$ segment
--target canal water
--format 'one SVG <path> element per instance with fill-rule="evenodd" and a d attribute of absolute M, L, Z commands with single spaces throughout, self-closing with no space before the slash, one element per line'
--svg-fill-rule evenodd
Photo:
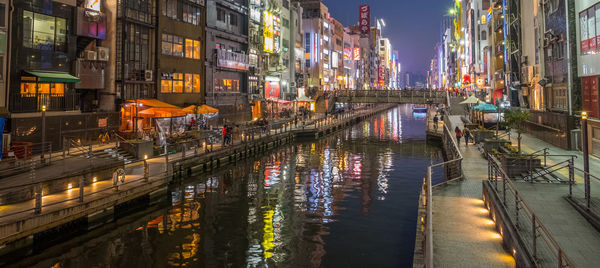
<path fill-rule="evenodd" d="M 202 267 L 411 267 L 416 230 L 418 198 L 427 166 L 442 160 L 440 147 L 426 142 L 424 114 L 413 114 L 411 105 L 400 105 L 347 129 L 318 140 L 299 141 L 292 145 L 281 147 L 260 157 L 225 167 L 215 173 L 188 179 L 171 189 L 167 204 L 136 212 L 94 231 L 76 237 L 37 252 L 12 264 L 29 267 L 164 267 L 171 266 Z"/>

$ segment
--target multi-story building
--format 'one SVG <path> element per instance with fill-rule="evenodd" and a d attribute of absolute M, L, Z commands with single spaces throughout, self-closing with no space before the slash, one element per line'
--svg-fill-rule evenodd
<path fill-rule="evenodd" d="M 251 112 L 248 97 L 248 71 L 249 67 L 248 46 L 248 3 L 244 0 L 207 0 L 206 5 L 206 47 L 206 78 L 205 82 L 206 92 L 206 103 L 219 109 L 220 120 L 233 122 L 251 120 Z"/>
<path fill-rule="evenodd" d="M 305 65 L 308 79 L 307 86 L 307 91 L 309 96 L 314 96 L 317 90 L 330 91 L 336 86 L 336 79 L 333 73 L 331 63 L 332 51 L 334 39 L 333 28 L 329 16 L 328 8 L 320 1 L 314 1 L 303 1 L 301 4 L 303 9 L 302 22 L 304 33 L 304 45 L 306 58 Z"/>
<path fill-rule="evenodd" d="M 520 6 L 521 14 L 521 45 L 520 43 L 522 61 L 521 64 L 521 84 L 523 99 L 521 107 L 527 108 L 538 111 L 543 110 L 545 106 L 544 101 L 543 87 L 539 82 L 544 76 L 544 69 L 540 68 L 542 60 L 541 54 L 543 49 L 542 47 L 541 30 L 542 14 L 536 2 L 532 1 L 522 1 Z"/>
<path fill-rule="evenodd" d="M 343 73 L 344 73 L 343 60 L 343 53 L 344 47 L 343 43 L 344 39 L 344 26 L 340 22 L 333 18 L 330 18 L 332 28 L 333 28 L 332 44 L 331 59 L 331 63 L 332 75 L 335 79 L 334 90 L 342 89 L 345 87 Z"/>
<path fill-rule="evenodd" d="M 199 105 L 205 103 L 205 93 L 204 89 L 206 85 L 205 68 L 206 38 L 205 29 L 206 21 L 204 0 L 160 0 L 159 9 L 157 35 L 160 39 L 160 48 L 157 52 L 158 71 L 156 76 L 159 80 L 157 94 L 159 100 L 182 107 L 189 105 Z M 232 58 L 225 64 L 230 64 L 233 68 L 239 59 L 232 55 L 224 55 Z"/>
<path fill-rule="evenodd" d="M 8 131 L 14 141 L 27 141 L 37 143 L 41 141 L 50 142 L 55 149 L 60 148 L 65 138 L 73 138 L 84 143 L 97 139 L 99 133 L 118 125 L 118 115 L 115 111 L 114 100 L 114 85 L 106 83 L 114 72 L 111 62 L 110 45 L 114 39 L 107 37 L 107 26 L 114 29 L 114 3 L 103 3 L 96 1 L 52 1 L 24 0 L 12 2 L 11 16 L 3 16 L 0 28 L 11 33 L 5 50 L 0 52 L 2 64 L 7 65 L 6 52 L 10 53 L 10 67 L 8 75 L 2 74 L 9 81 L 1 81 L 2 90 L 8 90 L 10 119 Z M 5 13 L 9 9 L 6 1 L 2 1 L 0 12 Z M 2 99 L 3 112 L 6 116 L 6 99 Z M 12 24 L 7 24 L 7 18 L 11 20 Z"/>
<path fill-rule="evenodd" d="M 587 141 L 590 149 L 590 153 L 600 157 L 600 150 L 598 146 L 600 143 L 600 119 L 599 102 L 600 54 L 598 54 L 600 47 L 600 1 L 594 0 L 575 0 L 575 19 L 570 20 L 571 22 L 575 21 L 576 27 L 576 49 L 573 50 L 577 59 L 577 75 L 581 82 L 582 98 L 582 110 L 587 112 L 590 118 Z"/>

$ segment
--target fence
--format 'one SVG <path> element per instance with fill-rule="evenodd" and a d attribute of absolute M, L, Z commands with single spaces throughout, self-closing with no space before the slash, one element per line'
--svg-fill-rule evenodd
<path fill-rule="evenodd" d="M 575 267 L 569 259 L 557 242 L 533 211 L 529 204 L 523 199 L 513 182 L 509 178 L 498 159 L 491 154 L 487 154 L 488 162 L 488 180 L 492 189 L 498 197 L 503 208 L 510 219 L 514 229 L 525 244 L 524 247 L 538 267 Z"/>

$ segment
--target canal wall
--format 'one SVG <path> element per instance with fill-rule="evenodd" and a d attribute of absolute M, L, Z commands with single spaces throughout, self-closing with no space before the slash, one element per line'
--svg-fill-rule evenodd
<path fill-rule="evenodd" d="M 152 205 L 165 197 L 169 184 L 182 180 L 192 175 L 211 171 L 229 164 L 234 164 L 241 159 L 253 156 L 292 142 L 300 135 L 312 132 L 312 137 L 319 137 L 350 126 L 367 118 L 397 105 L 387 104 L 354 113 L 349 113 L 336 119 L 332 118 L 318 121 L 313 128 L 300 128 L 295 130 L 277 131 L 273 134 L 254 139 L 249 137 L 242 143 L 200 155 L 192 153 L 184 154 L 180 157 L 170 156 L 172 161 L 142 161 L 145 167 L 140 175 L 132 175 L 132 180 L 101 190 L 87 193 L 80 189 L 68 189 L 67 195 L 74 191 L 78 194 L 74 198 L 57 202 L 55 206 L 45 209 L 40 213 L 33 213 L 34 209 L 29 208 L 20 213 L 15 213 L 8 217 L 4 216 L 0 225 L 0 256 L 16 250 L 32 246 L 39 240 L 72 235 L 78 230 L 82 229 L 86 230 L 93 229 L 113 221 L 121 215 L 126 215 L 137 207 L 143 207 Z M 140 162 L 132 165 L 141 166 Z"/>

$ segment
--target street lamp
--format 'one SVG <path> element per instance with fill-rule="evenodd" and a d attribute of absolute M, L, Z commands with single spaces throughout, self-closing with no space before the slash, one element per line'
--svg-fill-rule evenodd
<path fill-rule="evenodd" d="M 585 197 L 587 205 L 587 208 L 590 208 L 590 186 L 589 167 L 589 163 L 588 140 L 588 116 L 586 111 L 582 111 L 581 114 L 582 141 L 582 145 L 584 161 L 584 173 L 585 193 Z"/>
<path fill-rule="evenodd" d="M 41 128 L 42 134 L 42 141 L 41 148 L 42 146 L 41 153 L 41 160 L 42 164 L 45 163 L 45 157 L 44 159 L 45 150 L 46 132 L 46 105 L 43 105 L 42 108 L 42 130 Z"/>

